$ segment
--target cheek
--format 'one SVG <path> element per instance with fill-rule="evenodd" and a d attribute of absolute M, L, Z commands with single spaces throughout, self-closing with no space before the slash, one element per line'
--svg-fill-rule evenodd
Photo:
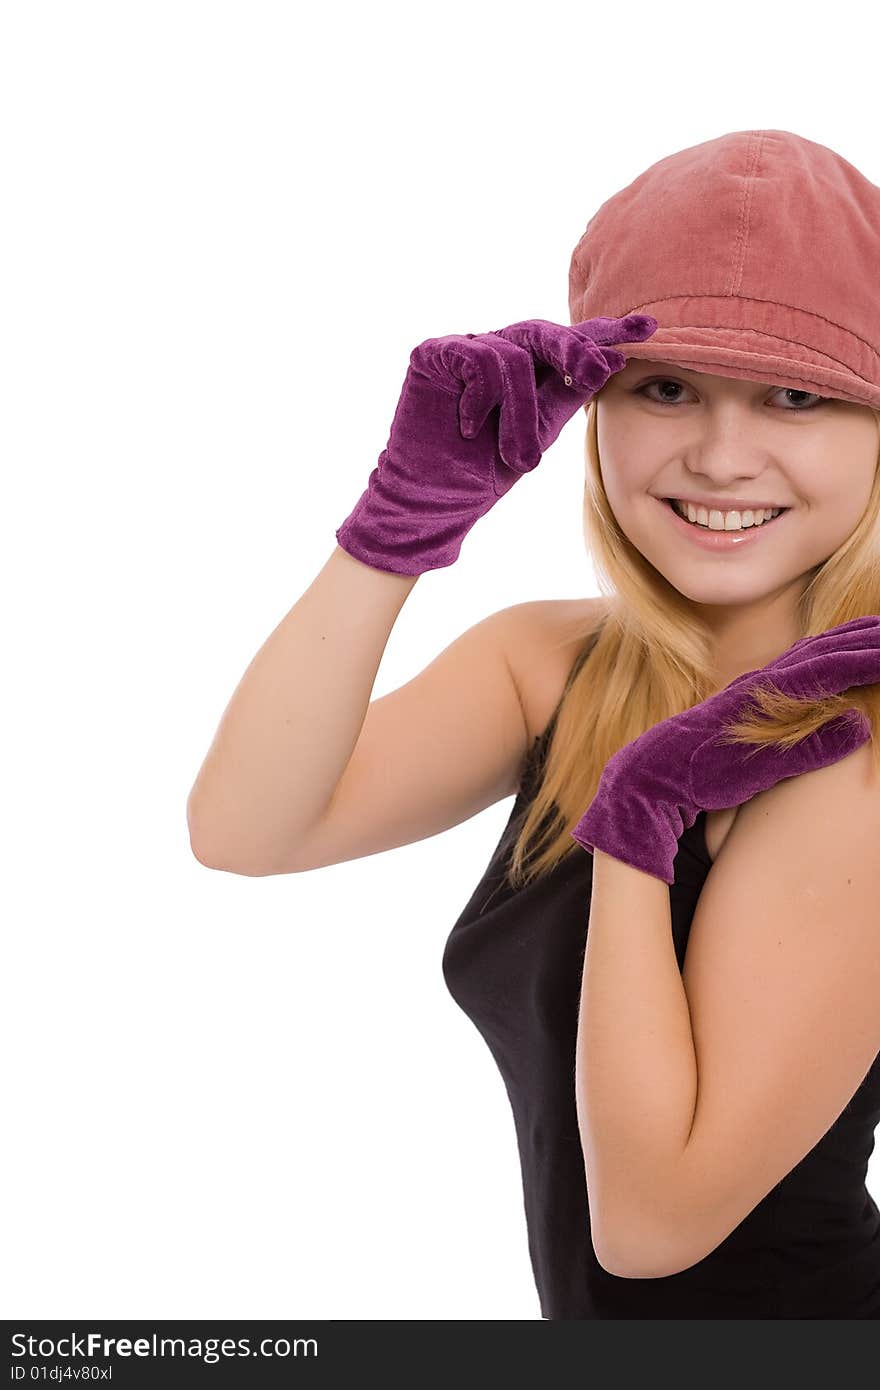
<path fill-rule="evenodd" d="M 623 503 L 636 504 L 656 480 L 656 470 L 650 466 L 651 455 L 646 449 L 627 440 L 623 432 L 615 428 L 608 431 L 604 440 L 600 429 L 597 433 L 599 472 L 609 498 L 614 497 Z"/>
<path fill-rule="evenodd" d="M 803 490 L 804 510 L 820 529 L 840 530 L 844 528 L 852 530 L 863 514 L 870 498 L 871 482 L 867 480 L 864 486 L 851 479 L 837 488 L 829 488 L 827 474 L 821 484 L 811 491 L 805 486 Z"/>
<path fill-rule="evenodd" d="M 612 467 L 606 469 L 603 465 L 602 477 L 605 490 L 612 508 L 621 516 L 631 517 L 636 522 L 641 515 L 650 516 L 652 508 L 657 504 L 649 492 L 656 480 L 653 476 L 630 467 L 625 470 L 616 470 Z"/>

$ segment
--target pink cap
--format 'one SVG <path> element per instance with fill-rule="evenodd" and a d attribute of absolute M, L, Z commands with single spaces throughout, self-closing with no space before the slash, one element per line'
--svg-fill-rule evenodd
<path fill-rule="evenodd" d="M 625 357 L 669 361 L 696 371 L 787 386 L 880 409 L 880 188 L 831 149 L 784 130 L 737 131 L 691 147 L 658 161 L 598 208 L 573 252 L 569 272 L 569 308 L 571 325 L 599 316 L 622 317 L 634 311 L 656 317 L 659 328 L 645 342 L 616 344 Z"/>

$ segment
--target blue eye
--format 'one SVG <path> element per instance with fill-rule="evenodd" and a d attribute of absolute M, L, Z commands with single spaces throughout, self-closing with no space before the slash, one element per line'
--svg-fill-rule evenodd
<path fill-rule="evenodd" d="M 801 405 L 795 403 L 791 409 L 786 410 L 782 413 L 801 413 L 815 409 L 825 403 L 826 399 L 815 393 L 809 392 L 795 388 L 780 388 L 773 394 L 784 393 L 797 396 L 814 396 L 813 404 Z M 641 394 L 646 393 L 649 387 L 660 385 L 685 389 L 681 383 L 669 378 L 655 378 L 635 388 L 635 394 Z M 654 403 L 666 406 L 675 406 L 681 402 L 674 400 L 661 400 L 645 396 Z"/>

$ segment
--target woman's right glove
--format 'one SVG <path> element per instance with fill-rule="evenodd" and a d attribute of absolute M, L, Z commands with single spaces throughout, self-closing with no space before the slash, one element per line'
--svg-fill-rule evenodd
<path fill-rule="evenodd" d="M 762 686 L 797 699 L 812 700 L 880 682 L 880 615 L 869 614 L 799 640 L 764 667 L 746 672 L 706 700 L 656 724 L 614 754 L 605 765 L 594 798 L 570 834 L 589 852 L 597 849 L 672 886 L 678 842 L 684 830 L 692 826 L 701 810 L 709 811 L 740 806 L 783 780 L 829 766 L 848 756 L 871 738 L 871 725 L 858 709 L 851 707 L 788 747 L 776 742 L 752 745 L 731 741 L 728 728 L 747 713 L 761 712 L 753 693 Z"/>
<path fill-rule="evenodd" d="M 369 567 L 411 576 L 455 563 L 466 533 L 524 473 L 534 469 L 567 422 L 627 361 L 623 354 L 613 350 L 613 343 L 644 341 L 656 331 L 658 320 L 635 312 L 622 318 L 594 318 L 570 327 L 539 319 L 521 321 L 499 331 L 428 339 L 414 348 L 387 444 L 356 507 L 335 533 L 340 547 Z"/>

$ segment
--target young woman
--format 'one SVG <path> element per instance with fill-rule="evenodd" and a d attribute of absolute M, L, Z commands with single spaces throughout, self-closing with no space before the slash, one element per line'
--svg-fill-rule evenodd
<path fill-rule="evenodd" d="M 850 288 L 879 280 L 880 192 L 831 152 L 785 132 L 739 132 L 663 161 L 601 208 L 574 251 L 570 280 L 571 327 L 530 319 L 493 333 L 430 339 L 415 349 L 387 444 L 325 567 L 253 659 L 229 704 L 187 803 L 192 847 L 202 863 L 245 874 L 294 873 L 370 855 L 434 835 L 515 793 L 511 817 L 481 882 L 450 933 L 442 962 L 447 985 L 491 1047 L 511 1099 L 522 1167 L 530 1253 L 544 1318 L 880 1318 L 880 1213 L 864 1182 L 880 1111 L 880 773 L 877 762 L 880 691 L 880 354 L 870 343 L 870 311 Z M 454 563 L 466 533 L 543 454 L 582 405 L 587 413 L 584 529 L 603 596 L 512 605 L 472 626 L 406 686 L 370 703 L 371 688 L 391 629 L 419 574 Z M 835 227 L 852 251 L 846 274 L 836 278 L 823 233 Z M 286 715 L 294 670 L 300 721 Z M 627 309 L 623 317 L 586 316 L 598 306 Z"/>

